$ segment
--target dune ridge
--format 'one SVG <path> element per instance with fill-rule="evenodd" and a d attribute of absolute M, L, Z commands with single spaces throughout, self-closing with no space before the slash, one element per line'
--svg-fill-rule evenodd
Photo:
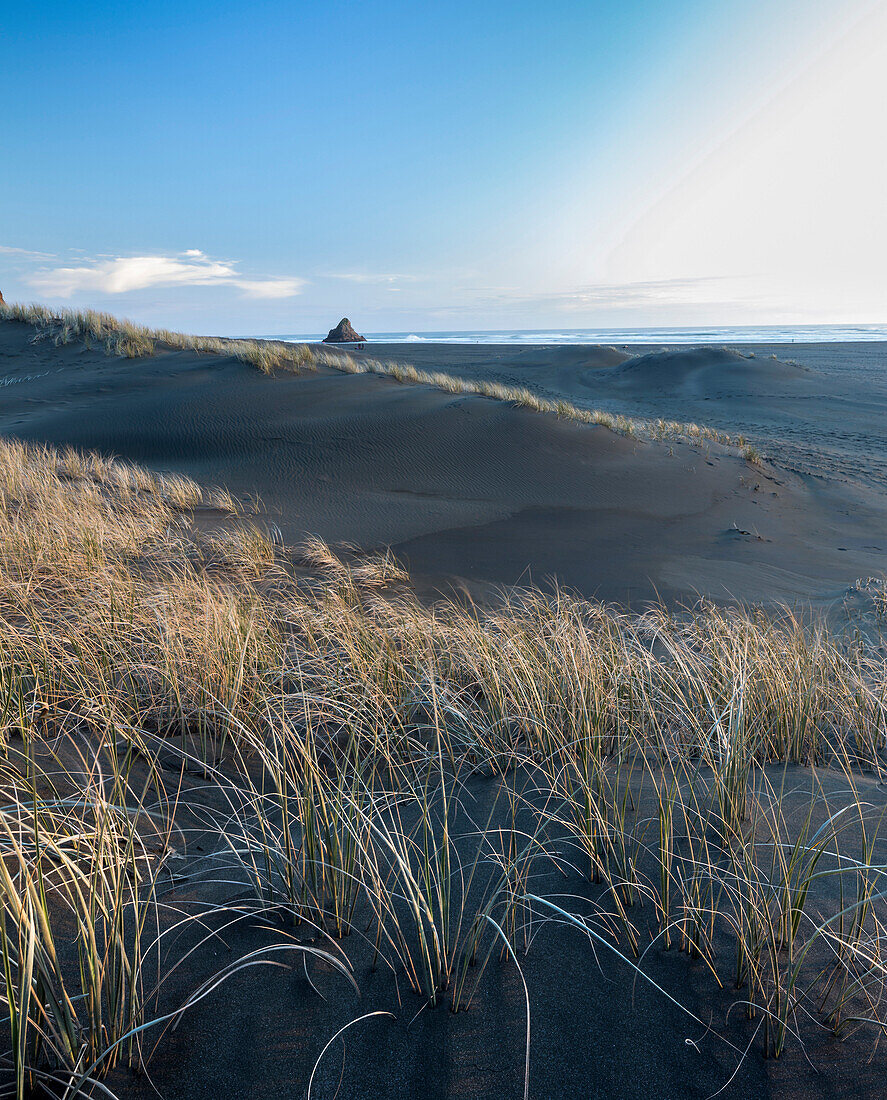
<path fill-rule="evenodd" d="M 639 345 L 610 348 L 571 346 L 384 345 L 373 349 L 374 355 L 389 362 L 408 362 L 427 370 L 442 369 L 461 377 L 490 379 L 509 386 L 525 387 L 550 402 L 565 399 L 579 406 L 649 420 L 661 418 L 706 424 L 736 439 L 741 435 L 784 468 L 834 483 L 863 484 L 884 494 L 887 484 L 887 342 L 868 343 L 739 345 L 735 348 Z"/>
<path fill-rule="evenodd" d="M 613 368 L 608 374 L 621 385 L 632 385 L 654 393 L 665 390 L 675 393 L 693 392 L 703 393 L 728 384 L 735 393 L 737 388 L 752 392 L 763 383 L 769 386 L 789 382 L 806 374 L 803 367 L 774 358 L 759 360 L 755 354 L 728 348 L 706 348 L 671 349 L 632 356 Z"/>
<path fill-rule="evenodd" d="M 251 364 L 268 374 L 282 369 L 301 370 L 320 364 L 350 373 L 372 373 L 392 378 L 399 382 L 428 385 L 450 393 L 472 394 L 508 402 L 543 413 L 550 413 L 582 423 L 602 425 L 617 433 L 657 439 L 676 438 L 714 441 L 739 448 L 748 461 L 757 461 L 760 453 L 741 437 L 733 439 L 728 434 L 695 424 L 660 419 L 646 420 L 577 407 L 567 400 L 547 401 L 525 388 L 462 378 L 442 371 L 427 372 L 405 363 L 384 362 L 371 357 L 356 357 L 345 352 L 267 340 L 242 340 L 214 337 L 202 337 L 149 328 L 94 311 L 55 311 L 41 305 L 0 304 L 0 320 L 17 320 L 37 327 L 39 339 L 48 338 L 58 345 L 75 340 L 100 342 L 107 354 L 135 358 L 155 355 L 159 346 L 232 357 Z"/>

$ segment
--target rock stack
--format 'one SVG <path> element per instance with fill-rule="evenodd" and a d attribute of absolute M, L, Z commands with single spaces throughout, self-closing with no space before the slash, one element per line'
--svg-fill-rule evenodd
<path fill-rule="evenodd" d="M 336 327 L 330 330 L 323 343 L 352 343 L 363 342 L 365 338 L 356 332 L 347 317 L 342 319 Z"/>

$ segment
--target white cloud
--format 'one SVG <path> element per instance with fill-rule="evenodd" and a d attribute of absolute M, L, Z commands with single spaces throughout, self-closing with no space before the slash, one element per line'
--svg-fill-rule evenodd
<path fill-rule="evenodd" d="M 211 261 L 187 262 L 174 258 L 158 256 L 117 258 L 74 267 L 59 267 L 36 272 L 28 281 L 37 289 L 54 296 L 69 297 L 78 292 L 87 291 L 115 294 L 151 287 L 177 285 L 207 285 L 232 279 L 236 273 L 230 265 Z"/>
<path fill-rule="evenodd" d="M 76 266 L 62 266 L 37 270 L 27 280 L 30 286 L 43 293 L 54 297 L 69 298 L 76 294 L 90 292 L 113 295 L 150 288 L 178 286 L 232 286 L 241 290 L 245 296 L 253 298 L 282 298 L 298 294 L 306 281 L 301 279 L 273 277 L 248 279 L 241 276 L 233 262 L 212 260 L 199 250 L 191 249 L 177 256 L 154 255 L 91 260 Z"/>
<path fill-rule="evenodd" d="M 259 280 L 236 279 L 232 284 L 241 289 L 246 297 L 260 299 L 269 299 L 289 297 L 296 295 L 300 292 L 306 281 L 296 277 L 290 278 L 267 278 Z"/>
<path fill-rule="evenodd" d="M 553 304 L 567 310 L 573 309 L 580 310 L 595 306 L 633 307 L 657 304 L 695 304 L 706 302 L 718 301 L 722 295 L 721 285 L 727 277 L 715 276 L 639 281 L 619 284 L 607 283 L 581 287 L 569 292 L 555 293 L 549 296 Z"/>

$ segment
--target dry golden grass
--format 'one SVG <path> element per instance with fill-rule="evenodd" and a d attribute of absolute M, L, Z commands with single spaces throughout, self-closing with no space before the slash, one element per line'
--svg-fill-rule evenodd
<path fill-rule="evenodd" d="M 57 345 L 79 342 L 88 347 L 95 345 L 103 348 L 107 354 L 135 358 L 155 355 L 162 348 L 191 351 L 233 357 L 248 363 L 269 374 L 279 370 L 304 370 L 312 368 L 313 354 L 309 347 L 280 341 L 246 340 L 197 336 L 160 329 L 153 329 L 94 310 L 53 310 L 38 304 L 5 304 L 0 307 L 0 320 L 20 321 L 37 327 L 37 340 L 50 339 Z"/>
<path fill-rule="evenodd" d="M 0 454 L 0 935 L 11 1083 L 21 1095 L 64 1078 L 74 1096 L 118 1062 L 140 1063 L 147 1026 L 168 1023 L 157 994 L 175 961 L 157 881 L 178 839 L 176 817 L 188 795 L 163 789 L 157 754 L 171 751 L 215 786 L 228 809 L 217 821 L 232 896 L 250 888 L 255 915 L 271 907 L 326 930 L 329 959 L 348 978 L 348 931 L 369 924 L 381 958 L 422 997 L 465 1006 L 491 957 L 505 949 L 509 966 L 532 944 L 534 921 L 557 919 L 620 956 L 630 977 L 657 983 L 644 949 L 659 942 L 700 960 L 715 986 L 732 987 L 763 1052 L 776 1056 L 814 1020 L 840 1036 L 860 1027 L 884 1027 L 887 936 L 880 800 L 872 797 L 887 735 L 887 664 L 878 637 L 845 636 L 791 614 L 736 607 L 630 615 L 562 592 L 515 591 L 494 608 L 419 603 L 390 554 L 362 560 L 313 540 L 295 555 L 314 572 L 300 581 L 285 551 L 241 521 L 203 536 L 187 520 L 200 491 L 191 484 L 90 455 L 1 441 Z M 476 774 L 496 776 L 505 793 L 468 842 L 458 832 L 464 779 Z M 537 889 L 538 871 L 555 866 L 572 875 L 579 906 Z M 209 994 L 199 985 L 178 1010 Z M 233 961 L 219 979 L 254 960 Z"/>

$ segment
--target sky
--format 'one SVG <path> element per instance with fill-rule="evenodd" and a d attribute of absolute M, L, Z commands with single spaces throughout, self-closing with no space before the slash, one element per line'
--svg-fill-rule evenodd
<path fill-rule="evenodd" d="M 360 331 L 887 322 L 887 0 L 399 0 L 325 1 L 125 0 L 36 2 L 5 10 L 0 32 L 0 287 L 6 300 L 95 307 L 153 325 L 230 335 L 323 332 L 347 314 Z"/>

